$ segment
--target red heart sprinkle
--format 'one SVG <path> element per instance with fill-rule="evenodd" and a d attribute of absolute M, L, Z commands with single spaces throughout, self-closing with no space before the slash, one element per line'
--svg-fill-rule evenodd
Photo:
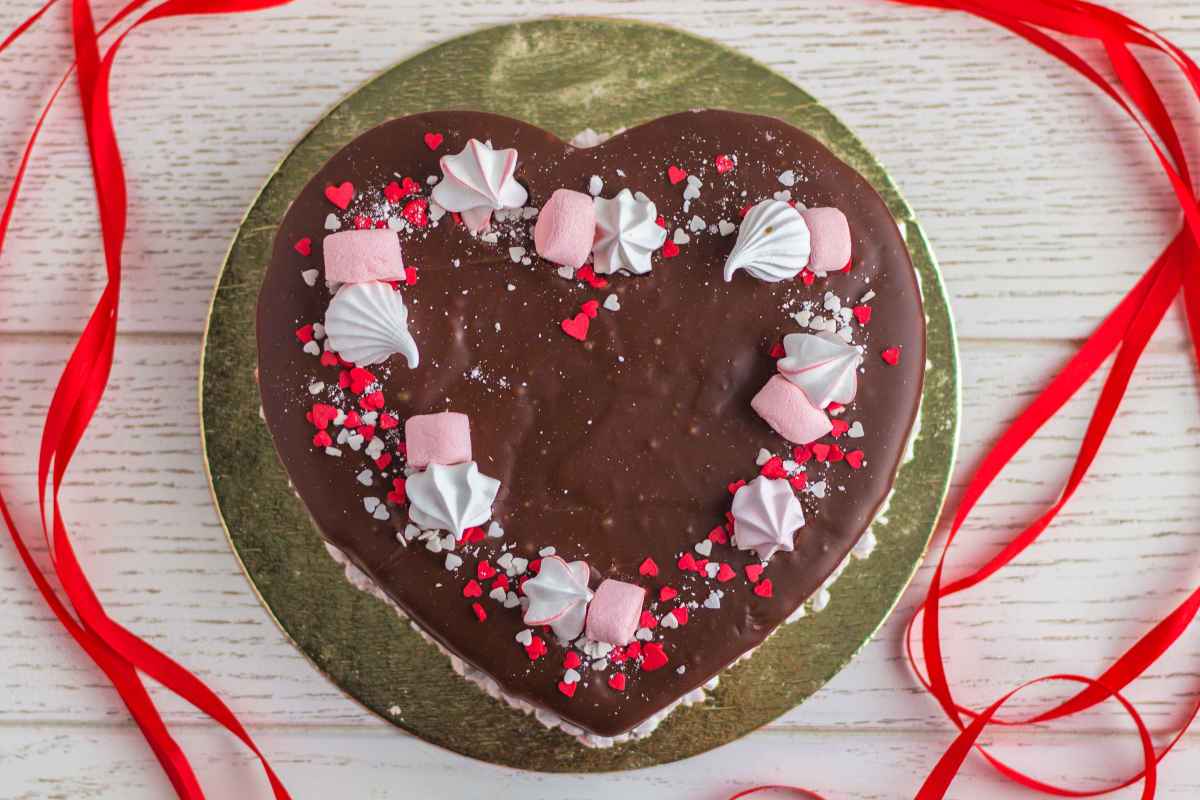
<path fill-rule="evenodd" d="M 590 322 L 589 318 L 585 313 L 581 312 L 573 318 L 561 320 L 561 329 L 568 335 L 577 340 L 582 341 L 586 340 Z"/>
<path fill-rule="evenodd" d="M 390 181 L 384 189 L 384 193 L 386 200 L 390 203 L 396 203 L 405 196 L 399 184 L 395 181 Z"/>
<path fill-rule="evenodd" d="M 836 402 L 831 402 L 827 405 L 826 409 L 829 414 L 835 414 L 841 411 L 845 407 L 840 404 Z"/>
<path fill-rule="evenodd" d="M 862 450 L 854 450 L 845 454 L 845 460 L 852 468 L 856 470 L 861 468 L 863 464 L 864 454 Z"/>
<path fill-rule="evenodd" d="M 310 323 L 296 329 L 295 334 L 299 341 L 306 344 L 314 339 L 314 326 Z"/>
<path fill-rule="evenodd" d="M 710 541 L 719 544 L 726 544 L 728 541 L 728 537 L 724 526 L 717 526 L 710 531 L 707 537 Z"/>
<path fill-rule="evenodd" d="M 616 691 L 624 691 L 626 687 L 626 676 L 622 673 L 615 673 L 610 676 L 607 682 L 609 687 Z"/>
<path fill-rule="evenodd" d="M 322 403 L 314 403 L 311 410 L 306 415 L 306 419 L 317 428 L 322 430 L 327 428 L 329 423 L 336 418 L 338 412 L 336 408 L 330 405 Z"/>
<path fill-rule="evenodd" d="M 577 683 L 568 683 L 560 681 L 557 685 L 560 692 L 568 698 L 573 697 L 577 687 Z"/>
<path fill-rule="evenodd" d="M 677 562 L 677 566 L 681 571 L 690 572 L 699 571 L 698 566 L 696 561 L 690 552 L 683 555 Z"/>
<path fill-rule="evenodd" d="M 585 282 L 591 287 L 600 289 L 608 287 L 608 280 L 595 274 L 593 264 L 585 264 L 576 271 L 576 278 Z"/>
<path fill-rule="evenodd" d="M 793 447 L 792 452 L 793 460 L 800 464 L 806 463 L 812 456 L 812 451 L 810 445 L 798 445 Z"/>
<path fill-rule="evenodd" d="M 752 583 L 758 583 L 764 569 L 763 565 L 753 563 L 747 565 L 744 569 L 747 579 Z"/>
<path fill-rule="evenodd" d="M 639 628 L 644 628 L 651 629 L 657 626 L 657 620 L 649 611 L 643 610 L 639 620 Z"/>
<path fill-rule="evenodd" d="M 683 606 L 680 606 L 670 611 L 675 617 L 680 626 L 687 624 L 689 617 L 687 608 Z"/>
<path fill-rule="evenodd" d="M 471 597 L 477 598 L 482 596 L 482 588 L 476 580 L 472 579 L 467 582 L 462 591 L 464 597 L 473 598 Z"/>
<path fill-rule="evenodd" d="M 393 478 L 393 490 L 387 493 L 387 499 L 398 505 L 405 505 L 407 501 L 406 494 L 406 482 L 405 478 Z"/>
<path fill-rule="evenodd" d="M 830 446 L 828 459 L 831 463 L 838 462 L 844 458 L 844 454 L 841 448 L 836 443 Z"/>
<path fill-rule="evenodd" d="M 345 417 L 343 421 L 343 427 L 356 428 L 362 424 L 360 416 L 356 410 L 350 410 Z"/>
<path fill-rule="evenodd" d="M 404 284 L 411 287 L 416 285 L 418 281 L 418 272 L 417 268 L 409 266 L 404 267 L 405 277 Z"/>
<path fill-rule="evenodd" d="M 638 571 L 641 575 L 651 577 L 658 575 L 659 569 L 656 563 L 652 559 L 648 557 L 641 564 Z"/>
<path fill-rule="evenodd" d="M 727 490 L 731 495 L 735 494 L 741 488 L 746 485 L 746 481 L 744 479 L 740 479 L 727 485 Z"/>
<path fill-rule="evenodd" d="M 746 204 L 739 209 L 739 217 L 744 218 L 753 207 L 754 204 Z"/>
<path fill-rule="evenodd" d="M 532 637 L 530 644 L 525 646 L 524 648 L 530 660 L 535 661 L 539 658 L 547 653 L 547 648 L 544 641 L 540 637 L 536 635 Z"/>
<path fill-rule="evenodd" d="M 718 174 L 724 174 L 735 168 L 736 163 L 733 158 L 725 154 L 720 154 L 715 157 L 715 164 Z"/>
<path fill-rule="evenodd" d="M 335 366 L 339 363 L 337 354 L 332 351 L 324 351 L 320 357 L 320 364 L 327 367 L 331 366 Z"/>
<path fill-rule="evenodd" d="M 655 671 L 664 667 L 668 664 L 668 658 L 661 644 L 655 643 L 646 643 L 642 648 L 643 658 L 641 666 L 644 671 Z"/>
<path fill-rule="evenodd" d="M 641 643 L 638 641 L 634 641 L 625 647 L 625 657 L 631 659 L 636 659 L 640 657 L 641 653 Z"/>
<path fill-rule="evenodd" d="M 356 432 L 366 441 L 370 441 L 374 437 L 375 431 L 375 427 L 370 425 L 363 425 L 358 427 Z"/>
<path fill-rule="evenodd" d="M 424 134 L 424 142 L 429 150 L 434 151 L 442 144 L 444 137 L 441 133 L 432 132 Z"/>
<path fill-rule="evenodd" d="M 371 219 L 363 215 L 356 215 L 353 220 L 353 225 L 354 229 L 359 230 L 367 229 L 373 226 Z"/>
<path fill-rule="evenodd" d="M 389 453 L 385 452 L 378 457 L 374 461 L 378 469 L 383 470 L 387 468 L 391 463 L 393 456 Z"/>
<path fill-rule="evenodd" d="M 722 563 L 719 569 L 716 577 L 718 581 L 723 583 L 733 579 L 736 575 L 736 573 L 728 564 Z"/>
<path fill-rule="evenodd" d="M 664 244 L 661 250 L 662 256 L 667 259 L 677 257 L 680 252 L 679 246 L 672 240 L 668 239 Z"/>
<path fill-rule="evenodd" d="M 802 491 L 807 485 L 807 476 L 805 472 L 801 471 L 788 479 L 789 483 L 794 491 Z"/>
<path fill-rule="evenodd" d="M 574 669 L 580 666 L 582 662 L 580 657 L 576 651 L 570 649 L 565 656 L 563 662 L 563 667 L 566 669 Z"/>
<path fill-rule="evenodd" d="M 356 193 L 352 182 L 347 181 L 337 186 L 331 184 L 326 186 L 324 192 L 326 198 L 337 207 L 345 211 Z"/>
<path fill-rule="evenodd" d="M 488 580 L 496 575 L 496 571 L 486 559 L 478 563 L 477 568 L 477 577 L 481 580 Z"/>
<path fill-rule="evenodd" d="M 800 275 L 802 281 L 805 286 L 811 286 L 814 282 L 816 277 L 814 273 L 805 267 L 801 272 Z"/>
<path fill-rule="evenodd" d="M 673 186 L 683 181 L 687 176 L 686 171 L 674 165 L 670 165 L 667 170 L 667 176 L 669 181 Z"/>
<path fill-rule="evenodd" d="M 864 326 L 868 324 L 872 315 L 872 308 L 868 305 L 861 305 L 853 307 L 852 311 L 859 324 Z"/>
<path fill-rule="evenodd" d="M 471 604 L 471 608 L 476 617 L 479 622 L 484 622 L 487 618 L 487 613 L 483 606 L 478 601 Z"/>
<path fill-rule="evenodd" d="M 778 359 L 782 358 L 786 355 L 786 351 L 783 345 L 782 341 L 778 341 L 773 344 L 769 353 L 770 357 L 774 359 Z"/>
<path fill-rule="evenodd" d="M 890 365 L 897 365 L 900 360 L 901 351 L 900 347 L 891 347 L 881 352 L 881 357 L 884 362 Z"/>
<path fill-rule="evenodd" d="M 763 580 L 756 585 L 753 591 L 755 595 L 765 598 L 769 598 L 773 596 L 773 589 L 771 580 L 769 578 Z"/>
<path fill-rule="evenodd" d="M 659 592 L 659 598 L 660 602 L 666 602 L 678 596 L 678 592 L 674 589 L 668 586 L 663 586 Z"/>
<path fill-rule="evenodd" d="M 298 253 L 304 256 L 310 256 L 311 252 L 312 241 L 310 237 L 305 237 L 298 240 L 294 245 L 294 250 Z"/>
<path fill-rule="evenodd" d="M 428 201 L 423 198 L 416 198 L 407 202 L 400 213 L 409 223 L 418 228 L 422 228 L 426 226 L 428 222 Z"/>
<path fill-rule="evenodd" d="M 379 417 L 379 427 L 383 430 L 390 430 L 396 428 L 399 424 L 398 419 L 393 415 L 386 413 L 382 413 Z"/>
<path fill-rule="evenodd" d="M 385 398 L 382 391 L 375 391 L 363 398 L 371 410 L 381 410 L 385 404 Z"/>
<path fill-rule="evenodd" d="M 376 382 L 376 376 L 370 371 L 364 368 L 358 367 L 353 367 L 350 371 L 349 375 L 350 379 L 350 386 L 354 394 L 362 394 L 370 384 Z"/>
<path fill-rule="evenodd" d="M 760 469 L 760 474 L 770 479 L 779 479 L 787 477 L 787 473 L 783 466 L 782 460 L 777 456 L 772 456 L 768 461 L 764 463 Z"/>
<path fill-rule="evenodd" d="M 322 430 L 316 433 L 313 438 L 313 442 L 314 446 L 323 448 L 332 446 L 332 439 L 326 431 Z"/>
<path fill-rule="evenodd" d="M 485 537 L 485 533 L 483 529 L 477 526 L 472 526 L 463 530 L 463 542 L 466 544 L 471 544 L 481 542 Z"/>
<path fill-rule="evenodd" d="M 501 588 L 507 590 L 510 588 L 510 582 L 508 576 L 505 574 L 499 574 L 492 583 L 490 588 L 494 589 Z"/>
<path fill-rule="evenodd" d="M 655 220 L 656 225 L 662 228 L 666 229 L 667 227 L 664 215 L 658 215 Z"/>
<path fill-rule="evenodd" d="M 835 418 L 830 420 L 832 425 L 831 434 L 834 438 L 840 438 L 849 428 L 849 423 L 842 419 Z"/>
<path fill-rule="evenodd" d="M 386 219 L 377 219 L 374 224 L 374 228 L 378 229 L 382 229 L 386 227 L 387 223 Z"/>
<path fill-rule="evenodd" d="M 814 458 L 820 462 L 824 462 L 828 461 L 831 445 L 823 443 L 813 443 L 810 447 Z"/>
<path fill-rule="evenodd" d="M 581 309 L 589 318 L 594 319 L 598 316 L 598 312 L 600 305 L 599 301 L 593 299 L 585 302 L 581 305 Z"/>

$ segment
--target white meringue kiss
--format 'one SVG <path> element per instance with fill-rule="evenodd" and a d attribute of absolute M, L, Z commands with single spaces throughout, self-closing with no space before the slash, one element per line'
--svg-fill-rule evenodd
<path fill-rule="evenodd" d="M 489 145 L 472 138 L 459 154 L 443 156 L 440 161 L 443 177 L 433 188 L 431 200 L 447 210 L 462 214 L 464 222 L 472 232 L 477 233 L 489 227 L 492 211 L 523 206 L 528 198 L 527 190 L 513 177 L 517 160 L 517 151 L 513 149 L 495 150 Z"/>
<path fill-rule="evenodd" d="M 740 549 L 754 551 L 760 560 L 767 561 L 778 551 L 793 551 L 795 534 L 805 523 L 802 507 L 788 481 L 759 476 L 738 490 L 734 496 L 731 509 L 734 520 L 733 544 Z"/>
<path fill-rule="evenodd" d="M 450 465 L 432 464 L 424 471 L 413 474 L 408 478 L 405 486 L 409 504 L 409 519 L 423 529 L 447 530 L 460 539 L 466 529 L 482 525 L 491 517 L 493 503 L 501 482 L 480 473 L 475 461 Z"/>
<path fill-rule="evenodd" d="M 634 274 L 645 274 L 651 271 L 651 254 L 665 243 L 667 231 L 656 223 L 657 211 L 655 204 L 639 192 L 636 196 L 627 188 L 621 190 L 613 199 L 595 198 L 595 213 L 596 231 L 593 249 L 594 269 L 597 274 L 611 274 L 622 271 Z"/>
<path fill-rule="evenodd" d="M 587 607 L 594 594 L 587 588 L 590 571 L 585 561 L 576 561 L 569 564 L 556 555 L 542 558 L 538 574 L 524 583 L 523 590 L 529 602 L 523 617 L 526 625 L 534 626 L 549 625 L 559 638 L 568 641 L 576 639 L 584 629 Z"/>
<path fill-rule="evenodd" d="M 729 283 L 737 270 L 743 270 L 761 281 L 776 282 L 795 278 L 809 262 L 811 247 L 809 227 L 800 213 L 787 202 L 770 199 L 761 202 L 752 207 L 740 224 L 736 241 L 725 263 L 724 280 Z"/>
<path fill-rule="evenodd" d="M 789 334 L 783 338 L 785 356 L 776 363 L 779 373 L 802 390 L 815 407 L 824 410 L 832 401 L 844 405 L 854 400 L 857 389 L 857 370 L 862 361 L 862 354 L 858 348 L 845 342 L 836 334 L 827 331 L 816 334 L 801 333 Z"/>
<path fill-rule="evenodd" d="M 408 314 L 401 294 L 385 282 L 370 282 L 343 285 L 331 301 L 326 313 L 324 325 L 329 348 L 347 360 L 361 366 L 381 363 L 397 352 L 405 357 L 410 368 L 418 367 L 419 355 L 416 343 L 407 328 Z"/>

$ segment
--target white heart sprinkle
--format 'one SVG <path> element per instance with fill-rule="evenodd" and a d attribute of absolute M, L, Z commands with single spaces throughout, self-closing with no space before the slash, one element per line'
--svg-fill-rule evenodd
<path fill-rule="evenodd" d="M 778 178 L 779 183 L 787 187 L 795 186 L 796 178 L 794 171 L 789 169 L 780 174 Z"/>
<path fill-rule="evenodd" d="M 526 571 L 528 564 L 528 559 L 520 557 L 514 557 L 512 560 L 511 569 L 512 573 L 516 575 L 522 574 Z"/>
<path fill-rule="evenodd" d="M 808 485 L 808 489 L 813 495 L 819 498 L 824 498 L 826 491 L 826 482 L 822 480 Z"/>
<path fill-rule="evenodd" d="M 368 444 L 364 451 L 367 456 L 374 460 L 379 458 L 382 454 L 385 445 L 384 444 L 383 440 L 376 436 Z"/>
<path fill-rule="evenodd" d="M 321 348 L 318 342 L 314 340 L 311 340 L 303 345 L 303 352 L 313 356 L 320 356 L 321 352 Z"/>
<path fill-rule="evenodd" d="M 765 464 L 773 455 L 765 448 L 760 448 L 756 458 L 756 465 L 761 466 Z"/>
<path fill-rule="evenodd" d="M 721 593 L 717 591 L 712 591 L 703 603 L 704 607 L 711 609 L 719 609 L 721 605 Z"/>
<path fill-rule="evenodd" d="M 390 217 L 387 221 L 387 226 L 389 230 L 396 231 L 405 229 L 407 225 L 406 221 L 400 217 Z"/>
<path fill-rule="evenodd" d="M 605 299 L 602 306 L 607 310 L 614 312 L 619 311 L 621 307 L 617 294 L 610 294 Z"/>
<path fill-rule="evenodd" d="M 365 509 L 368 513 L 373 513 L 380 504 L 381 502 L 378 497 L 363 497 L 363 502 Z"/>
<path fill-rule="evenodd" d="M 497 558 L 497 564 L 501 567 L 507 570 L 512 565 L 513 557 L 511 553 L 504 553 Z"/>
<path fill-rule="evenodd" d="M 715 578 L 720 568 L 720 564 L 716 562 L 711 562 L 705 565 L 705 572 L 709 578 Z"/>
<path fill-rule="evenodd" d="M 509 248 L 509 254 L 511 261 L 518 264 L 526 254 L 526 249 L 523 247 L 515 246 Z"/>
<path fill-rule="evenodd" d="M 575 272 L 574 268 L 567 266 L 562 266 L 557 269 L 558 276 L 567 280 L 573 280 L 575 276 Z"/>
<path fill-rule="evenodd" d="M 341 227 L 341 223 L 336 214 L 329 213 L 325 220 L 324 226 L 327 231 L 338 231 Z"/>
<path fill-rule="evenodd" d="M 489 592 L 489 597 L 497 602 L 503 603 L 506 596 L 506 590 L 500 587 L 496 587 Z"/>
<path fill-rule="evenodd" d="M 446 214 L 446 209 L 438 204 L 430 202 L 428 210 L 428 215 L 431 222 L 437 222 Z"/>
<path fill-rule="evenodd" d="M 594 197 L 599 195 L 603 189 L 604 184 L 602 179 L 597 175 L 592 175 L 589 180 L 588 189 L 589 193 Z"/>
<path fill-rule="evenodd" d="M 378 411 L 371 411 L 360 415 L 360 418 L 363 424 L 372 426 L 377 424 L 378 418 Z"/>
<path fill-rule="evenodd" d="M 677 228 L 674 233 L 672 240 L 676 245 L 683 245 L 690 242 L 690 236 L 681 228 Z"/>
<path fill-rule="evenodd" d="M 445 560 L 445 569 L 452 572 L 462 566 L 463 560 L 461 557 L 454 553 L 447 553 Z"/>
<path fill-rule="evenodd" d="M 325 338 L 325 329 L 323 324 L 318 322 L 313 324 L 313 335 L 315 339 L 320 340 Z"/>
<path fill-rule="evenodd" d="M 707 223 L 703 219 L 694 214 L 688 224 L 689 230 L 693 232 L 698 232 L 703 230 L 707 227 Z"/>
<path fill-rule="evenodd" d="M 373 476 L 370 469 L 363 469 L 356 477 L 357 481 L 364 486 L 371 486 L 373 482 Z"/>
<path fill-rule="evenodd" d="M 319 271 L 316 269 L 309 269 L 301 272 L 302 279 L 307 286 L 314 287 L 319 276 Z"/>
<path fill-rule="evenodd" d="M 524 629 L 516 634 L 515 638 L 517 642 L 525 646 L 531 645 L 533 632 L 529 629 Z"/>
<path fill-rule="evenodd" d="M 638 629 L 635 634 L 635 638 L 642 641 L 650 641 L 653 637 L 653 632 L 649 629 L 644 627 Z"/>
<path fill-rule="evenodd" d="M 414 539 L 420 535 L 422 531 L 415 525 L 410 523 L 404 528 L 403 535 L 406 539 L 410 540 Z"/>
<path fill-rule="evenodd" d="M 556 554 L 556 548 L 552 546 L 548 546 L 540 549 L 539 552 L 539 556 L 544 557 L 548 557 L 552 556 Z"/>
<path fill-rule="evenodd" d="M 309 384 L 308 390 L 311 395 L 316 395 L 323 391 L 325 387 L 325 383 L 318 381 Z"/>
<path fill-rule="evenodd" d="M 717 223 L 719 232 L 721 236 L 727 236 L 734 232 L 738 227 L 733 223 L 722 219 Z"/>
<path fill-rule="evenodd" d="M 707 558 L 711 554 L 712 548 L 712 541 L 708 539 L 705 539 L 694 545 L 694 550 L 699 554 Z"/>
<path fill-rule="evenodd" d="M 670 629 L 674 629 L 678 628 L 678 620 L 674 614 L 668 613 L 659 620 L 659 624 L 664 628 Z"/>
<path fill-rule="evenodd" d="M 487 536 L 491 538 L 501 538 L 504 534 L 504 529 L 498 522 L 492 521 L 487 529 Z"/>
<path fill-rule="evenodd" d="M 353 451 L 359 451 L 364 443 L 364 438 L 361 434 L 354 433 L 347 438 L 347 443 Z"/>
<path fill-rule="evenodd" d="M 861 438 L 866 434 L 860 421 L 854 421 L 851 425 L 846 434 L 851 438 Z"/>
<path fill-rule="evenodd" d="M 442 543 L 439 537 L 434 536 L 426 541 L 426 549 L 433 553 L 440 553 L 442 550 Z"/>
<path fill-rule="evenodd" d="M 510 591 L 507 595 L 504 601 L 503 606 L 508 609 L 514 608 L 520 604 L 520 599 L 515 592 Z"/>
<path fill-rule="evenodd" d="M 689 186 L 700 187 L 704 184 L 702 182 L 698 177 L 694 175 L 688 175 L 686 180 Z"/>
<path fill-rule="evenodd" d="M 790 190 L 782 190 L 773 194 L 773 199 L 781 202 L 789 202 L 792 198 Z"/>
<path fill-rule="evenodd" d="M 608 663 L 606 659 L 597 659 L 592 662 L 591 666 L 593 670 L 602 671 L 607 670 Z"/>
<path fill-rule="evenodd" d="M 683 191 L 683 197 L 685 201 L 700 198 L 700 191 L 698 186 L 689 184 L 689 186 Z"/>
<path fill-rule="evenodd" d="M 335 447 L 330 446 L 325 448 L 326 455 L 334 457 L 341 457 L 342 451 Z"/>
<path fill-rule="evenodd" d="M 390 519 L 390 511 L 386 505 L 381 504 L 372 515 L 375 519 L 383 521 Z"/>
<path fill-rule="evenodd" d="M 564 674 L 563 679 L 563 683 L 570 684 L 577 683 L 581 679 L 581 675 L 576 670 L 568 668 Z"/>

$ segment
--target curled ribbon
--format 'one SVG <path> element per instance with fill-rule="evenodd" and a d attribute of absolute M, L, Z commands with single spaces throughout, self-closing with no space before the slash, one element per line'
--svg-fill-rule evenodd
<path fill-rule="evenodd" d="M 1158 763 L 1180 739 L 1200 709 L 1195 703 L 1178 733 L 1158 752 L 1139 713 L 1121 692 L 1175 643 L 1200 611 L 1200 587 L 1096 678 L 1069 674 L 1044 676 L 1014 689 L 980 712 L 957 703 L 943 662 L 940 638 L 940 601 L 989 579 L 1039 538 L 1082 482 L 1116 413 L 1137 362 L 1173 300 L 1182 292 L 1193 346 L 1200 363 L 1200 213 L 1179 134 L 1155 84 L 1130 48 L 1153 48 L 1171 60 L 1200 99 L 1200 68 L 1178 47 L 1141 24 L 1107 8 L 1080 0 L 889 0 L 896 3 L 970 13 L 1010 30 L 1080 73 L 1117 104 L 1143 131 L 1172 187 L 1184 216 L 1180 231 L 1134 287 L 1096 329 L 1072 359 L 1000 437 L 979 464 L 958 506 L 928 591 L 906 632 L 906 652 L 919 681 L 935 698 L 960 733 L 934 767 L 916 795 L 917 800 L 942 799 L 973 748 L 1006 777 L 1030 788 L 1062 797 L 1092 797 L 1142 782 L 1142 798 L 1155 796 Z M 113 63 L 128 34 L 151 21 L 184 15 L 238 13 L 283 5 L 291 0 L 168 0 L 137 17 L 100 57 L 99 38 L 149 4 L 151 0 L 132 0 L 97 32 L 88 0 L 72 0 L 72 27 L 76 61 L 55 87 L 23 151 L 0 220 L 1 251 L 29 160 L 47 114 L 73 72 L 77 72 L 103 236 L 108 281 L 56 387 L 43 432 L 38 467 L 39 509 L 52 564 L 71 606 L 62 602 L 33 558 L 0 493 L 0 510 L 20 558 L 55 616 L 113 683 L 181 799 L 196 800 L 204 796 L 185 754 L 170 733 L 141 681 L 142 672 L 193 704 L 241 739 L 259 757 L 276 799 L 290 796 L 229 707 L 193 674 L 108 617 L 90 585 L 72 547 L 57 497 L 67 468 L 103 394 L 113 359 L 126 214 L 125 182 L 107 94 Z M 1060 498 L 983 566 L 949 583 L 944 583 L 945 558 L 963 523 L 993 480 L 1029 440 L 1073 396 L 1115 351 L 1115 356 Z M 1114 698 L 1132 719 L 1142 745 L 1144 769 L 1114 786 L 1084 791 L 1048 784 L 1008 766 L 977 743 L 988 725 L 1032 725 L 1070 716 Z M 997 717 L 1005 702 L 1028 686 L 1047 681 L 1080 684 L 1078 693 L 1046 711 L 1016 721 Z M 1101 44 L 1118 84 L 1111 83 L 1087 60 L 1051 34 L 1088 38 Z M 0 43 L 1 54 L 58 2 L 49 0 Z M 810 800 L 822 800 L 816 793 L 796 787 L 760 786 L 737 793 L 731 800 L 779 789 Z M 916 659 L 914 636 L 918 623 L 925 673 Z"/>

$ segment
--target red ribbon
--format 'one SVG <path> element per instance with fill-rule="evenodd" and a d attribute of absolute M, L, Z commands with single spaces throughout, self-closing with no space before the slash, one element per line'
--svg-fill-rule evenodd
<path fill-rule="evenodd" d="M 1155 49 L 1172 60 L 1200 99 L 1200 68 L 1178 47 L 1141 24 L 1109 9 L 1079 0 L 891 0 L 905 4 L 968 12 L 1008 29 L 1078 71 L 1117 104 L 1142 129 L 1174 191 L 1185 220 L 1171 243 L 1056 377 L 1001 436 L 977 467 L 957 510 L 927 594 L 907 630 L 906 649 L 916 675 L 960 732 L 919 789 L 917 800 L 942 799 L 972 748 L 1003 774 L 1022 785 L 1062 797 L 1089 797 L 1143 782 L 1143 799 L 1155 796 L 1157 764 L 1178 741 L 1200 709 L 1195 703 L 1179 732 L 1158 753 L 1138 711 L 1120 692 L 1169 649 L 1200 611 L 1200 587 L 1098 677 L 1064 674 L 1044 676 L 1017 687 L 980 712 L 957 703 L 941 656 L 940 601 L 989 579 L 1039 538 L 1082 482 L 1118 409 L 1139 357 L 1176 296 L 1183 293 L 1192 343 L 1200 363 L 1200 213 L 1179 135 L 1154 81 L 1146 73 L 1130 46 Z M 111 680 L 181 798 L 204 797 L 187 758 L 170 733 L 142 683 L 142 672 L 193 704 L 240 738 L 259 757 L 276 798 L 288 798 L 287 792 L 234 714 L 193 674 L 109 618 L 92 589 L 73 550 L 57 497 L 69 463 L 104 391 L 113 359 L 126 214 L 125 182 L 107 94 L 113 63 L 126 35 L 150 21 L 183 15 L 237 13 L 282 5 L 290 0 L 167 0 L 136 19 L 100 57 L 99 37 L 148 5 L 150 0 L 132 0 L 97 33 L 88 0 L 71 0 L 76 63 L 60 80 L 36 124 L 21 158 L 0 221 L 0 252 L 32 151 L 47 114 L 72 72 L 77 70 L 105 251 L 107 282 L 57 386 L 43 432 L 38 471 L 39 510 L 52 564 L 71 606 L 62 602 L 30 553 L 1 494 L 0 510 L 24 565 L 59 621 Z M 949 583 L 944 583 L 945 558 L 963 523 L 993 480 L 1030 439 L 1116 352 L 1061 497 L 983 566 Z M 1132 719 L 1142 745 L 1144 765 L 1139 773 L 1105 789 L 1084 791 L 1050 785 L 1008 766 L 977 743 L 988 725 L 1032 725 L 1070 716 L 1114 698 Z M 1058 681 L 1082 686 L 1071 698 L 1035 715 L 1013 720 L 997 717 L 1006 702 L 1029 685 Z M 1118 83 L 1109 82 L 1089 61 L 1051 34 L 1088 38 L 1100 43 Z M 50 0 L 0 43 L 2 53 L 58 1 Z M 812 800 L 821 796 L 799 787 L 761 786 L 738 793 L 731 800 L 768 790 L 781 790 Z M 926 673 L 922 673 L 913 649 L 917 621 Z"/>

